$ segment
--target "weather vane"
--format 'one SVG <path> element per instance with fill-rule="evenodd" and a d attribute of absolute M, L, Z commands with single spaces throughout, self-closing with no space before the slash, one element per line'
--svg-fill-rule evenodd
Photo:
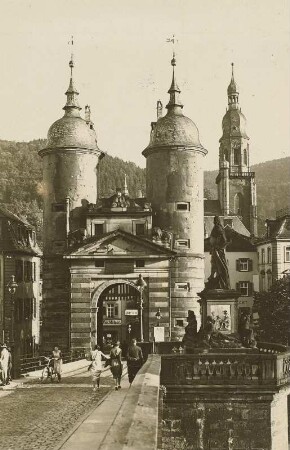
<path fill-rule="evenodd" d="M 72 75 L 72 70 L 74 66 L 74 61 L 73 46 L 74 42 L 73 37 L 72 35 L 70 41 L 68 41 L 68 44 L 72 46 L 71 49 L 71 59 L 69 65 L 71 69 L 71 73 Z"/>
<path fill-rule="evenodd" d="M 173 33 L 172 38 L 168 38 L 167 37 L 166 42 L 172 43 L 173 55 L 174 57 L 175 55 L 175 45 L 178 41 Z"/>

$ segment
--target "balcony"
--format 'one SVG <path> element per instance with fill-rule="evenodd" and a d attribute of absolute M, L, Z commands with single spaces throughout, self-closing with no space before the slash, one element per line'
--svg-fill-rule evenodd
<path fill-rule="evenodd" d="M 255 172 L 248 172 L 239 171 L 235 172 L 230 172 L 229 177 L 232 178 L 254 178 L 255 176 Z"/>

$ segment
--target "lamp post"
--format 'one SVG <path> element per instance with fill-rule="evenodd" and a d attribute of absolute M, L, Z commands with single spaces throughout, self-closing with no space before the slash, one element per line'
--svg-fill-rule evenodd
<path fill-rule="evenodd" d="M 155 315 L 155 316 L 157 320 L 157 327 L 159 327 L 160 321 L 162 317 L 161 312 L 159 307 L 158 310 L 156 314 Z"/>
<path fill-rule="evenodd" d="M 161 318 L 162 318 L 162 315 L 160 309 L 159 307 L 155 315 L 157 322 L 157 327 L 159 327 Z M 155 343 L 155 335 L 153 338 L 153 353 L 158 352 L 158 346 L 156 341 Z"/>
<path fill-rule="evenodd" d="M 19 364 L 17 363 L 19 362 L 17 357 L 16 356 L 15 346 L 14 337 L 15 339 L 14 332 L 14 307 L 14 303 L 16 290 L 18 286 L 17 282 L 15 280 L 15 276 L 11 275 L 10 279 L 6 287 L 7 287 L 9 293 L 11 298 L 11 318 L 9 334 L 9 345 L 11 348 L 13 358 L 14 362 L 13 366 L 14 376 L 18 375 Z"/>
<path fill-rule="evenodd" d="M 144 340 L 143 327 L 143 291 L 147 284 L 144 280 L 141 273 L 138 278 L 138 279 L 135 284 L 140 292 L 140 326 L 141 342 L 145 341 Z"/>

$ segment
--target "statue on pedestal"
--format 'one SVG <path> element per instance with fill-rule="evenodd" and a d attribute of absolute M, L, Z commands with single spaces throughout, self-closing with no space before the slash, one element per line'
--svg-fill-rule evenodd
<path fill-rule="evenodd" d="M 230 282 L 228 268 L 225 253 L 225 249 L 228 243 L 223 226 L 222 225 L 219 216 L 214 216 L 214 226 L 211 233 L 210 238 L 211 252 L 211 274 L 206 285 L 206 288 L 211 289 L 219 289 L 230 290 Z"/>

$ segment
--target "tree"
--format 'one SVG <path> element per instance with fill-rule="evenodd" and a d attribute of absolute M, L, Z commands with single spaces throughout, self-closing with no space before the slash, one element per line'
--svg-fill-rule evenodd
<path fill-rule="evenodd" d="M 274 283 L 268 292 L 255 293 L 254 310 L 258 312 L 259 316 L 259 324 L 257 332 L 259 341 L 273 342 L 288 345 L 290 336 L 289 332 L 290 320 L 290 279 L 288 275 L 274 282 Z"/>

